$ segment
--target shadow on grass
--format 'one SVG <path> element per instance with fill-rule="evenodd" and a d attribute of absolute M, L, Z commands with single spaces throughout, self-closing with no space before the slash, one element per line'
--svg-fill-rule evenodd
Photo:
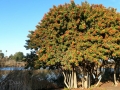
<path fill-rule="evenodd" d="M 102 84 L 98 86 L 101 86 L 105 83 L 109 82 L 113 82 L 114 85 L 114 72 L 113 68 L 106 68 L 105 71 L 105 73 L 103 74 L 101 82 Z M 116 75 L 116 79 L 119 83 L 120 82 L 119 71 L 117 71 Z"/>

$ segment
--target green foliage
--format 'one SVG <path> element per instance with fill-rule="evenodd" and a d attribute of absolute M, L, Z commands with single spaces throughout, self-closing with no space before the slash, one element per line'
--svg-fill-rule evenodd
<path fill-rule="evenodd" d="M 71 90 L 69 89 L 65 87 L 64 90 Z"/>
<path fill-rule="evenodd" d="M 12 54 L 9 56 L 9 60 L 13 60 L 14 58 L 14 56 Z"/>
<path fill-rule="evenodd" d="M 16 52 L 12 58 L 13 58 L 17 61 L 22 61 L 24 56 L 23 52 Z"/>
<path fill-rule="evenodd" d="M 56 67 L 54 66 L 59 66 L 63 69 L 70 69 L 74 66 L 78 66 L 79 65 L 81 61 L 86 60 L 99 64 L 99 59 L 106 60 L 110 58 L 120 57 L 120 14 L 116 12 L 117 11 L 113 8 L 107 8 L 102 5 L 95 5 L 93 4 L 91 5 L 86 2 L 84 2 L 80 5 L 76 5 L 72 0 L 71 3 L 57 6 L 53 6 L 48 13 L 46 13 L 41 21 L 36 27 L 35 31 L 30 31 L 30 33 L 28 36 L 29 40 L 25 41 L 27 42 L 25 47 L 28 49 L 32 49 L 36 50 L 36 55 L 37 53 L 39 59 L 35 60 L 37 68 L 39 66 L 51 66 Z"/>
<path fill-rule="evenodd" d="M 40 62 L 36 62 L 38 59 L 38 57 L 35 52 L 32 51 L 31 53 L 26 55 L 23 60 L 24 61 L 28 63 L 26 64 L 25 68 L 35 69 L 39 69 L 40 68 L 39 63 Z"/>
<path fill-rule="evenodd" d="M 4 53 L 1 52 L 0 55 L 0 59 L 3 59 L 4 57 Z"/>

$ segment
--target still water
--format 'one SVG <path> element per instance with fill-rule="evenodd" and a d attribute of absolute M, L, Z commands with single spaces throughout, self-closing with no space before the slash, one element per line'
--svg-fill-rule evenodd
<path fill-rule="evenodd" d="M 0 83 L 5 77 L 6 79 L 6 77 L 11 71 L 18 70 L 25 70 L 24 67 L 0 67 Z"/>
<path fill-rule="evenodd" d="M 26 71 L 30 69 L 24 69 L 24 67 L 1 67 L 0 70 L 0 82 L 4 79 L 5 79 L 8 74 L 13 71 L 20 71 L 18 70 L 23 71 L 25 70 Z M 55 78 L 56 79 L 59 75 L 56 70 L 56 72 L 54 71 L 50 71 L 47 69 L 40 68 L 38 71 L 35 71 L 36 73 L 39 72 L 41 75 L 42 76 L 43 73 L 43 76 L 47 78 L 47 79 L 49 82 L 51 78 Z M 43 78 L 41 78 L 41 79 L 42 79 Z"/>
<path fill-rule="evenodd" d="M 24 70 L 24 67 L 1 67 L 0 70 L 4 71 L 5 70 Z"/>

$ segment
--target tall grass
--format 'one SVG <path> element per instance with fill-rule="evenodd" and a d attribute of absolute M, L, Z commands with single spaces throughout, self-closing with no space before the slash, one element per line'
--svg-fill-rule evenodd
<path fill-rule="evenodd" d="M 53 89 L 51 90 L 58 88 L 62 87 L 60 86 L 64 87 L 61 85 L 65 85 L 62 83 L 63 78 L 59 78 L 62 77 L 59 73 L 58 71 L 41 70 L 22 70 L 20 71 L 16 70 L 11 72 L 10 72 L 5 79 L 1 82 L 0 83 L 0 90 L 38 90 L 49 89 L 47 90 Z"/>
<path fill-rule="evenodd" d="M 10 60 L 4 59 L 5 60 L 0 60 L 0 67 L 24 67 L 26 63 L 24 62 L 18 62 L 14 60 Z"/>

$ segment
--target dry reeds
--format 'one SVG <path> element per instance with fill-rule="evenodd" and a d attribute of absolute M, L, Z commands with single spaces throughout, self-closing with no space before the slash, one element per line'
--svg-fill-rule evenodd
<path fill-rule="evenodd" d="M 48 76 L 46 75 L 50 74 L 50 71 L 47 72 L 47 70 L 43 71 L 45 70 L 31 70 L 33 71 L 29 70 L 25 70 L 17 71 L 19 70 L 15 70 L 11 72 L 10 72 L 5 79 L 1 82 L 0 83 L 0 90 L 38 90 L 49 89 L 58 88 L 58 87 L 55 83 L 48 81 Z"/>
<path fill-rule="evenodd" d="M 0 60 L 0 67 L 24 67 L 26 63 L 24 62 L 18 62 L 14 60 Z"/>

